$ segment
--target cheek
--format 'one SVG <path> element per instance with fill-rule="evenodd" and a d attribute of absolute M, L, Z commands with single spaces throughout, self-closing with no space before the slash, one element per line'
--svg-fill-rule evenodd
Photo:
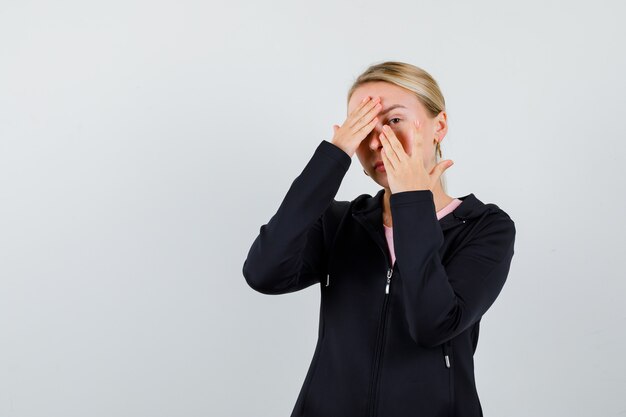
<path fill-rule="evenodd" d="M 362 163 L 366 162 L 369 158 L 370 149 L 366 146 L 363 146 L 362 142 L 357 149 L 356 148 L 355 154 L 360 162 Z"/>
<path fill-rule="evenodd" d="M 398 140 L 402 145 L 404 149 L 404 151 L 408 153 L 411 149 L 411 132 L 399 127 L 394 127 L 396 128 L 392 128 L 395 135 Z"/>
<path fill-rule="evenodd" d="M 412 132 L 408 130 L 397 127 L 393 129 L 395 135 L 399 141 L 402 145 L 404 150 L 406 154 L 412 154 L 413 150 L 412 137 Z M 424 161 L 426 162 L 430 160 L 431 154 L 434 148 L 422 138 L 416 140 L 421 140 L 422 151 L 424 152 Z"/>
<path fill-rule="evenodd" d="M 362 156 L 366 156 L 372 152 L 373 152 L 371 148 L 370 147 L 371 137 L 369 136 L 362 140 L 356 150 L 356 153 Z"/>
<path fill-rule="evenodd" d="M 356 156 L 357 155 L 360 160 L 365 153 L 365 149 L 364 144 L 362 141 L 357 148 L 355 152 Z"/>
<path fill-rule="evenodd" d="M 411 131 L 408 129 L 408 125 L 405 124 L 407 123 L 400 123 L 402 124 L 395 125 L 391 127 L 392 130 L 396 137 L 402 142 L 406 142 L 410 139 L 411 135 Z"/>

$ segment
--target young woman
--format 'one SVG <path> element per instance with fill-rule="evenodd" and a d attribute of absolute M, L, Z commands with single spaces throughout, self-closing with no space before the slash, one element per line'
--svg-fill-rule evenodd
<path fill-rule="evenodd" d="M 437 158 L 442 156 L 440 145 L 448 130 L 445 103 L 437 83 L 425 70 L 402 62 L 386 62 L 372 66 L 357 78 L 348 95 L 348 115 L 343 125 L 335 125 L 332 141 L 322 140 L 300 175 L 293 182 L 276 213 L 259 231 L 241 270 L 250 288 L 265 294 L 285 294 L 320 283 L 321 299 L 318 339 L 313 358 L 291 416 L 322 417 L 411 417 L 478 417 L 483 415 L 474 380 L 473 355 L 476 349 L 481 318 L 496 299 L 505 283 L 514 251 L 515 227 L 513 220 L 497 205 L 480 201 L 473 193 L 455 198 L 446 194 L 441 175 L 453 162 Z M 365 173 L 382 187 L 374 197 L 365 193 L 348 202 L 333 199 L 356 153 Z"/>

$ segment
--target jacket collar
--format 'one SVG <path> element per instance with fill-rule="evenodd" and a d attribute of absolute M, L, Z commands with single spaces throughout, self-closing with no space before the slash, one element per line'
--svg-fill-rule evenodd
<path fill-rule="evenodd" d="M 484 215 L 486 211 L 490 211 L 490 205 L 484 203 L 480 200 L 472 193 L 464 196 L 458 197 L 463 202 L 452 211 L 439 220 L 442 230 L 446 230 L 467 220 Z M 367 194 L 363 194 L 353 199 L 352 214 L 358 217 L 367 219 L 370 224 L 377 230 L 382 230 L 382 212 L 384 193 L 385 189 L 381 188 L 374 196 Z"/>

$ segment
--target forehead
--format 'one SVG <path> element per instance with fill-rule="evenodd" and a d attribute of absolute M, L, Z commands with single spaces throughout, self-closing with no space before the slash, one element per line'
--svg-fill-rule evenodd
<path fill-rule="evenodd" d="M 391 83 L 380 81 L 375 82 L 368 82 L 355 89 L 349 101 L 348 106 L 349 111 L 359 105 L 362 99 L 367 96 L 372 97 L 380 97 L 383 109 L 395 104 L 400 104 L 406 106 L 408 110 L 418 111 L 421 106 L 414 93 L 406 89 Z"/>

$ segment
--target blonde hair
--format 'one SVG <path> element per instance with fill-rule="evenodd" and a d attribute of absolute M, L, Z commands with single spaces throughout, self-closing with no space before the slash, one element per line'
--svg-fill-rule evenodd
<path fill-rule="evenodd" d="M 364 83 L 376 81 L 382 81 L 394 84 L 413 92 L 418 100 L 426 109 L 431 118 L 436 117 L 441 111 L 445 111 L 445 101 L 438 84 L 434 78 L 427 72 L 423 69 L 410 64 L 396 61 L 387 61 L 370 66 L 360 75 L 356 79 L 350 89 L 347 96 L 347 104 L 356 89 Z M 445 170 L 439 179 L 444 192 L 447 193 Z M 438 154 L 435 150 L 435 164 L 439 163 L 440 159 Z"/>

